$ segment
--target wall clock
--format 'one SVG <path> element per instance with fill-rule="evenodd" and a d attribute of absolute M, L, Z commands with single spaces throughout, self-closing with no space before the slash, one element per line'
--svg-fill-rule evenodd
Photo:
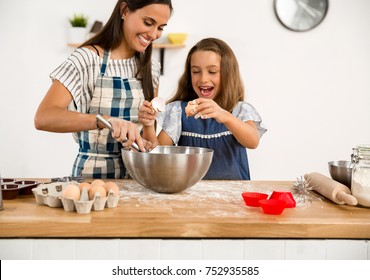
<path fill-rule="evenodd" d="M 274 7 L 275 13 L 280 22 L 287 28 L 291 30 L 299 32 L 311 30 L 322 22 L 326 15 L 328 10 L 328 0 L 274 0 Z"/>

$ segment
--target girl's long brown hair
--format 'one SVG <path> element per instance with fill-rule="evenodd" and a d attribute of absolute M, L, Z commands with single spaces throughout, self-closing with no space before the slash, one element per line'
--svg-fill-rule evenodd
<path fill-rule="evenodd" d="M 177 100 L 184 101 L 189 101 L 198 98 L 198 97 L 192 86 L 191 79 L 191 58 L 194 53 L 198 51 L 211 51 L 217 54 L 221 57 L 221 90 L 214 100 L 220 107 L 230 112 L 231 112 L 238 102 L 244 100 L 244 86 L 240 74 L 238 62 L 231 48 L 222 40 L 215 38 L 205 38 L 191 48 L 186 59 L 184 72 L 179 80 L 177 90 L 175 94 L 168 102 L 172 102 Z"/>
<path fill-rule="evenodd" d="M 109 19 L 100 32 L 90 39 L 83 43 L 80 47 L 91 45 L 97 45 L 106 50 L 115 49 L 120 45 L 124 36 L 123 32 L 122 23 L 121 4 L 126 3 L 129 10 L 131 11 L 135 11 L 151 4 L 161 4 L 168 5 L 172 14 L 173 9 L 171 0 L 118 0 L 118 1 Z M 135 76 L 135 77 L 141 81 L 144 95 L 146 100 L 151 100 L 154 96 L 154 91 L 152 77 L 152 44 L 150 44 L 144 53 L 136 52 L 135 57 L 138 63 L 138 71 Z"/>

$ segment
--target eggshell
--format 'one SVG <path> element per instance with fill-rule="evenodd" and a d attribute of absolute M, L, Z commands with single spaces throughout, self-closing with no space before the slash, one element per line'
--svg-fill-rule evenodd
<path fill-rule="evenodd" d="M 62 197 L 65 198 L 69 199 L 78 200 L 80 199 L 80 190 L 78 186 L 74 184 L 70 184 L 66 186 L 62 193 Z"/>
<path fill-rule="evenodd" d="M 88 190 L 86 191 L 89 191 L 91 187 L 91 184 L 87 182 L 82 182 L 79 184 L 79 188 L 81 192 L 84 187 Z"/>
<path fill-rule="evenodd" d="M 195 109 L 197 106 L 197 104 L 193 104 L 192 102 L 194 101 L 190 101 L 185 108 L 186 117 L 187 116 L 193 116 L 197 113 L 195 113 Z"/>
<path fill-rule="evenodd" d="M 159 97 L 155 97 L 151 102 L 153 109 L 158 112 L 163 112 L 165 109 L 165 100 L 163 98 Z"/>
<path fill-rule="evenodd" d="M 118 185 L 114 182 L 108 182 L 106 184 L 105 182 L 104 188 L 105 188 L 107 193 L 109 193 L 110 189 L 111 190 L 113 191 L 114 195 L 118 196 L 119 194 L 119 189 Z"/>
<path fill-rule="evenodd" d="M 102 197 L 106 197 L 107 193 L 105 187 L 104 189 L 103 185 L 95 184 L 96 185 L 92 185 L 89 191 L 89 199 L 92 200 L 93 200 L 96 192 L 100 193 L 101 198 Z"/>

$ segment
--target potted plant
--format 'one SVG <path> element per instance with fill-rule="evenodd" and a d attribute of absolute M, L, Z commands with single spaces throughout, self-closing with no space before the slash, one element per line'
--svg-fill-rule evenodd
<path fill-rule="evenodd" d="M 87 32 L 88 17 L 83 14 L 74 14 L 73 17 L 69 18 L 69 23 L 70 21 L 71 26 L 69 30 L 69 43 L 72 44 L 80 44 L 84 42 L 86 40 Z"/>

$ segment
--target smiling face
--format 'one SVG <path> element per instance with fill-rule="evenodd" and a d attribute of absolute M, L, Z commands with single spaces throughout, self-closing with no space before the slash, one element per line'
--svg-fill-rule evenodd
<path fill-rule="evenodd" d="M 166 26 L 171 14 L 170 7 L 164 4 L 152 4 L 144 7 L 140 9 L 134 11 L 130 11 L 127 6 L 122 6 L 122 12 L 124 35 L 124 43 L 128 49 L 134 52 L 144 52 L 145 50 L 152 42 L 160 37 L 165 26 Z"/>
<path fill-rule="evenodd" d="M 221 57 L 216 53 L 212 51 L 197 51 L 192 54 L 190 62 L 191 76 L 192 86 L 198 97 L 213 99 L 218 95 L 221 90 Z"/>

